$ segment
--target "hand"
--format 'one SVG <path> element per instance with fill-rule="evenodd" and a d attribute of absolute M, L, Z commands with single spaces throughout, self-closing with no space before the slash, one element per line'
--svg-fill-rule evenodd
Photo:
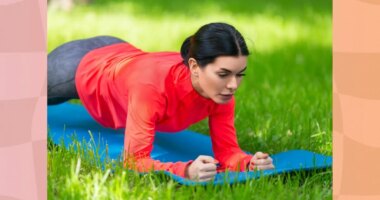
<path fill-rule="evenodd" d="M 249 166 L 249 170 L 251 171 L 255 169 L 260 170 L 272 169 L 276 168 L 274 167 L 272 158 L 266 153 L 258 152 L 256 152 L 250 161 Z"/>
<path fill-rule="evenodd" d="M 201 182 L 208 181 L 212 180 L 215 176 L 217 172 L 216 170 L 217 168 L 216 164 L 219 162 L 210 156 L 200 155 L 187 167 L 186 172 L 186 178 L 188 178 L 192 180 Z"/>

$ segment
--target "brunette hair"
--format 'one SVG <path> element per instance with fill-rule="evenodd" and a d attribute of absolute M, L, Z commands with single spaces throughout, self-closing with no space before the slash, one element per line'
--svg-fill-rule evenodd
<path fill-rule="evenodd" d="M 242 55 L 247 56 L 249 55 L 249 51 L 242 35 L 231 25 L 224 23 L 211 23 L 201 26 L 198 31 L 194 34 L 185 39 L 181 47 L 181 54 L 183 61 L 186 66 L 189 66 L 188 63 L 189 58 L 193 58 L 199 63 L 200 67 L 204 67 L 208 64 L 213 62 L 219 56 L 237 56 Z"/>

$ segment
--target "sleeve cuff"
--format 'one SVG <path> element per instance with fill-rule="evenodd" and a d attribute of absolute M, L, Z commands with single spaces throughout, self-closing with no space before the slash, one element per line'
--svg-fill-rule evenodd
<path fill-rule="evenodd" d="M 253 156 L 254 155 L 248 154 L 241 160 L 241 164 L 242 163 L 240 167 L 240 171 L 244 171 L 249 170 L 250 159 L 251 160 Z"/>
<path fill-rule="evenodd" d="M 186 168 L 194 161 L 190 160 L 192 161 L 185 162 L 180 164 L 176 169 L 176 170 L 173 171 L 173 174 L 180 176 L 183 178 L 187 178 L 186 175 Z"/>
<path fill-rule="evenodd" d="M 242 172 L 248 169 L 248 165 L 253 156 L 254 155 L 243 153 L 245 152 L 240 153 L 240 152 L 230 158 L 229 161 L 228 161 L 222 165 L 222 167 L 218 170 L 219 172 L 227 170 L 227 169 L 231 171 L 238 171 Z"/>

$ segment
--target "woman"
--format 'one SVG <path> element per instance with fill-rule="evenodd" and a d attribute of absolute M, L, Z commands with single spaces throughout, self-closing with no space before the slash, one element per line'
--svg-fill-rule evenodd
<path fill-rule="evenodd" d="M 235 171 L 270 169 L 274 168 L 271 158 L 265 153 L 257 152 L 254 156 L 244 153 L 238 146 L 234 124 L 234 108 L 235 104 L 234 95 L 244 75 L 247 65 L 247 57 L 249 53 L 243 37 L 233 26 L 223 23 L 211 23 L 203 26 L 192 36 L 188 37 L 182 44 L 181 53 L 173 52 L 145 52 L 118 38 L 107 36 L 102 36 L 69 42 L 57 48 L 48 55 L 48 105 L 61 103 L 74 98 L 80 98 L 82 102 L 93 118 L 105 127 L 118 128 L 125 128 L 125 139 L 124 144 L 125 156 L 124 163 L 126 167 L 133 168 L 141 172 L 152 170 L 166 170 L 183 177 L 198 181 L 210 181 L 218 171 L 230 170 Z M 170 163 L 163 163 L 150 158 L 150 153 L 152 149 L 155 131 L 174 132 L 182 130 L 209 116 L 209 126 L 213 149 L 216 159 L 210 156 L 201 155 L 193 161 Z"/>

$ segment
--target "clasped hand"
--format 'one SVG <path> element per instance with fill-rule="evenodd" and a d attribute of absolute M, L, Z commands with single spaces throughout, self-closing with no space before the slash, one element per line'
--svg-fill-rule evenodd
<path fill-rule="evenodd" d="M 208 181 L 212 180 L 215 176 L 217 172 L 217 168 L 216 164 L 218 164 L 217 160 L 210 156 L 200 155 L 186 168 L 186 178 L 188 178 L 192 180 L 201 182 Z M 256 152 L 250 161 L 249 165 L 248 166 L 249 171 L 256 170 L 260 170 L 273 169 L 274 167 L 272 158 L 266 153 L 258 152 Z"/>
<path fill-rule="evenodd" d="M 273 161 L 271 157 L 266 153 L 258 152 L 256 152 L 250 161 L 248 169 L 251 171 L 256 169 L 257 170 L 263 170 L 270 169 L 274 169 Z"/>

